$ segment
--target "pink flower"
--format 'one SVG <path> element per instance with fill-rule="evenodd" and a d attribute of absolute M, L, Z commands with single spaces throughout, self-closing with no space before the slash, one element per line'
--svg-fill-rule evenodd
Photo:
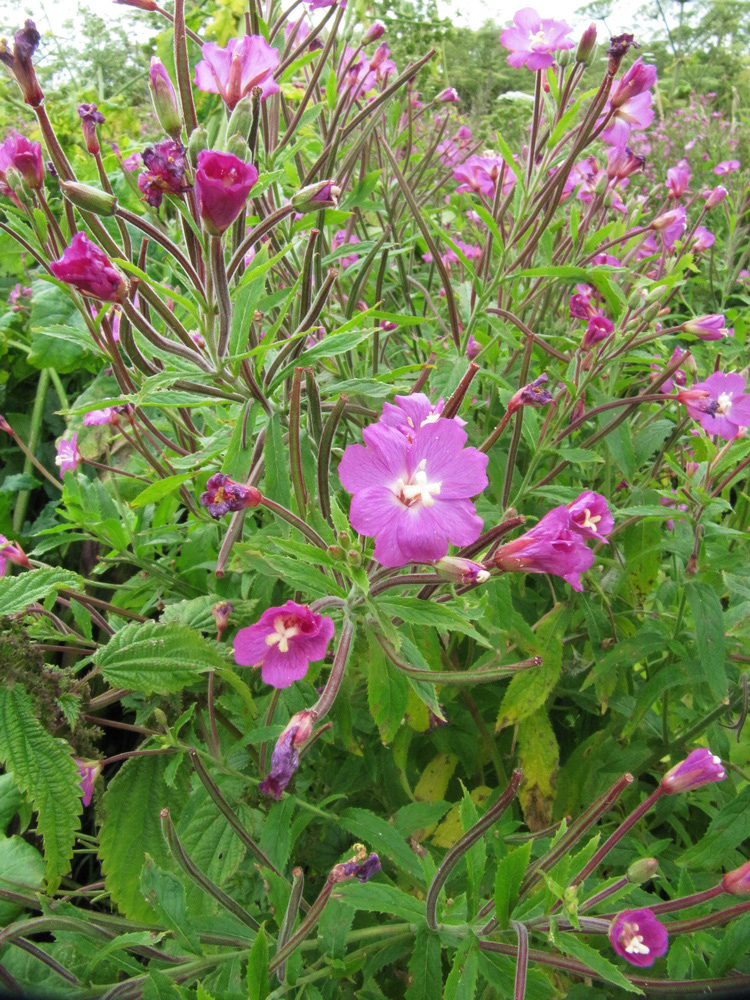
<path fill-rule="evenodd" d="M 309 7 L 310 11 L 331 7 L 337 5 L 345 9 L 347 5 L 347 0 L 311 0 Z"/>
<path fill-rule="evenodd" d="M 249 192 L 258 179 L 258 170 L 251 164 L 247 164 L 232 154 L 209 150 L 202 150 L 198 155 L 198 165 L 195 177 L 195 190 L 202 219 L 207 230 L 213 235 L 219 235 L 225 231 L 245 208 Z"/>
<path fill-rule="evenodd" d="M 562 577 L 574 590 L 583 591 L 580 575 L 591 567 L 594 561 L 593 553 L 584 543 L 584 525 L 576 523 L 567 507 L 561 506 L 550 511 L 531 529 L 516 539 L 503 545 L 496 551 L 492 561 L 503 572 L 548 573 Z"/>
<path fill-rule="evenodd" d="M 74 433 L 69 441 L 61 440 L 57 448 L 57 453 L 55 461 L 60 470 L 60 478 L 63 479 L 66 472 L 70 470 L 74 471 L 82 460 L 82 457 L 77 447 L 77 433 Z"/>
<path fill-rule="evenodd" d="M 83 422 L 84 426 L 96 426 L 108 424 L 117 424 L 119 421 L 119 415 L 117 409 L 112 407 L 90 411 L 84 416 Z"/>
<path fill-rule="evenodd" d="M 344 245 L 360 243 L 361 239 L 354 234 L 347 235 L 347 231 L 343 229 L 336 232 L 332 240 L 332 249 L 335 250 Z M 338 258 L 338 262 L 342 268 L 346 268 L 357 262 L 360 257 L 357 253 L 346 255 Z"/>
<path fill-rule="evenodd" d="M 612 89 L 606 111 L 612 111 L 613 115 L 610 122 L 601 134 L 602 141 L 617 146 L 625 146 L 631 131 L 646 129 L 653 121 L 654 113 L 651 107 L 652 100 L 650 89 L 656 81 L 657 75 L 656 67 L 644 65 L 640 56 Z"/>
<path fill-rule="evenodd" d="M 566 22 L 540 18 L 539 14 L 531 8 L 524 8 L 513 15 L 514 26 L 504 29 L 500 37 L 500 44 L 511 52 L 507 60 L 509 65 L 515 68 L 519 68 L 525 65 L 532 71 L 549 68 L 554 62 L 554 52 L 559 49 L 572 49 L 575 43 L 566 37 L 572 30 Z"/>
<path fill-rule="evenodd" d="M 450 87 L 443 90 L 435 97 L 435 101 L 440 102 L 444 102 L 455 103 L 460 102 L 460 97 L 455 88 Z"/>
<path fill-rule="evenodd" d="M 7 563 L 10 562 L 30 569 L 30 564 L 28 558 L 18 544 L 10 541 L 4 535 L 0 534 L 0 577 L 4 576 L 7 570 Z"/>
<path fill-rule="evenodd" d="M 261 87 L 263 100 L 280 90 L 273 76 L 280 62 L 279 52 L 260 35 L 246 35 L 241 39 L 232 38 L 223 49 L 215 43 L 205 43 L 202 48 L 203 59 L 196 65 L 195 83 L 198 88 L 207 92 L 220 94 L 227 107 L 232 110 L 241 98 L 251 92 L 254 87 Z"/>
<path fill-rule="evenodd" d="M 622 180 L 645 167 L 646 157 L 635 153 L 627 146 L 620 147 L 612 146 L 609 151 L 607 173 L 610 180 Z"/>
<path fill-rule="evenodd" d="M 294 41 L 295 46 L 300 45 L 310 33 L 311 29 L 309 24 L 303 19 L 299 21 L 287 21 L 285 28 L 285 41 L 288 42 L 293 32 L 297 29 L 295 34 Z"/>
<path fill-rule="evenodd" d="M 133 172 L 140 169 L 143 161 L 140 152 L 135 152 L 122 161 L 122 165 L 125 171 L 129 172 Z"/>
<path fill-rule="evenodd" d="M 144 150 L 142 156 L 145 171 L 138 176 L 138 186 L 148 204 L 155 208 L 160 207 L 164 193 L 180 194 L 189 189 L 190 185 L 186 175 L 187 164 L 185 147 L 178 141 L 168 139 Z"/>
<path fill-rule="evenodd" d="M 381 23 L 376 21 L 367 29 L 362 38 L 362 44 L 367 45 L 380 39 L 385 33 L 385 26 Z"/>
<path fill-rule="evenodd" d="M 650 228 L 660 232 L 664 247 L 667 251 L 673 249 L 675 242 L 683 233 L 686 227 L 686 211 L 682 205 L 674 209 L 667 210 L 653 220 Z"/>
<path fill-rule="evenodd" d="M 385 402 L 379 423 L 399 430 L 411 444 L 420 428 L 437 422 L 440 418 L 444 408 L 444 401 L 442 396 L 434 406 L 424 393 L 413 393 L 407 396 L 395 395 L 393 404 Z M 455 416 L 454 420 L 460 426 L 465 426 L 465 421 Z"/>
<path fill-rule="evenodd" d="M 744 393 L 746 381 L 744 377 L 735 373 L 715 372 L 704 381 L 677 394 L 676 398 L 685 405 L 690 416 L 699 421 L 703 430 L 710 434 L 717 434 L 725 440 L 731 440 L 739 435 L 741 429 L 750 426 L 750 396 Z"/>
<path fill-rule="evenodd" d="M 83 806 L 86 807 L 90 805 L 93 797 L 94 788 L 96 780 L 102 769 L 102 764 L 98 761 L 86 761 L 75 759 L 80 779 L 82 793 L 81 797 Z"/>
<path fill-rule="evenodd" d="M 633 965 L 641 967 L 651 967 L 657 958 L 665 955 L 668 949 L 668 930 L 656 917 L 651 909 L 640 910 L 629 910 L 619 913 L 610 926 L 609 939 L 614 951 Z"/>
<path fill-rule="evenodd" d="M 726 160 L 718 163 L 714 168 L 713 172 L 717 175 L 724 176 L 739 170 L 741 166 L 740 161 L 736 160 Z"/>
<path fill-rule="evenodd" d="M 614 326 L 610 319 L 598 312 L 589 319 L 581 344 L 582 349 L 587 349 L 604 340 L 613 332 Z"/>
<path fill-rule="evenodd" d="M 257 623 L 238 632 L 234 640 L 235 661 L 242 666 L 261 666 L 263 681 L 277 688 L 285 688 L 305 676 L 310 662 L 318 661 L 324 657 L 334 632 L 333 619 L 312 612 L 307 606 L 298 604 L 290 600 L 283 607 L 271 607 L 263 613 Z"/>
<path fill-rule="evenodd" d="M 297 748 L 308 740 L 312 733 L 314 721 L 310 710 L 303 710 L 292 718 L 276 742 L 271 759 L 271 767 L 269 773 L 259 786 L 261 792 L 278 800 L 299 766 L 299 754 Z"/>
<path fill-rule="evenodd" d="M 686 759 L 668 771 L 662 778 L 660 784 L 662 791 L 668 794 L 673 794 L 700 787 L 705 784 L 724 780 L 726 774 L 720 758 L 707 749 L 701 748 L 691 752 Z"/>
<path fill-rule="evenodd" d="M 606 536 L 611 532 L 614 525 L 614 520 L 605 497 L 592 491 L 585 491 L 566 506 L 572 518 L 571 529 L 586 538 L 606 542 Z"/>
<path fill-rule="evenodd" d="M 701 225 L 697 226 L 690 244 L 691 250 L 702 251 L 711 247 L 715 242 L 716 236 L 705 227 Z"/>
<path fill-rule="evenodd" d="M 661 383 L 658 391 L 667 394 L 671 393 L 675 385 L 685 386 L 687 382 L 687 377 L 686 372 L 682 369 L 677 369 L 671 377 Z M 689 351 L 683 351 L 679 348 L 675 348 L 670 359 L 670 366 L 676 361 L 690 358 Z M 651 368 L 657 373 L 660 369 L 659 364 L 652 363 Z"/>
<path fill-rule="evenodd" d="M 482 350 L 482 345 L 476 339 L 472 332 L 467 343 L 466 355 L 469 360 L 473 360 Z"/>
<path fill-rule="evenodd" d="M 162 127 L 173 139 L 179 138 L 182 128 L 182 118 L 175 90 L 166 68 L 158 57 L 152 55 L 149 73 L 149 83 L 152 99 L 157 116 Z"/>
<path fill-rule="evenodd" d="M 492 155 L 482 156 L 472 155 L 461 164 L 455 167 L 453 173 L 454 179 L 460 182 L 457 193 L 466 192 L 478 193 L 493 199 L 498 179 L 503 175 L 503 195 L 507 195 L 515 184 L 516 176 L 506 165 L 501 157 Z"/>
<path fill-rule="evenodd" d="M 397 567 L 413 562 L 430 562 L 446 556 L 450 544 L 465 545 L 477 539 L 483 524 L 470 500 L 487 486 L 487 456 L 472 447 L 464 448 L 468 436 L 456 420 L 441 418 L 416 422 L 408 416 L 407 433 L 383 422 L 363 428 L 364 445 L 348 445 L 339 467 L 339 477 L 346 490 L 354 494 L 350 512 L 350 521 L 356 532 L 376 539 L 374 558 L 385 567 Z"/>
<path fill-rule="evenodd" d="M 682 324 L 682 330 L 696 336 L 705 341 L 719 340 L 734 335 L 734 330 L 726 326 L 724 314 L 709 314 L 696 317 Z"/>
<path fill-rule="evenodd" d="M 207 508 L 212 518 L 217 520 L 227 513 L 255 507 L 262 502 L 262 495 L 257 488 L 241 484 L 234 481 L 227 475 L 220 473 L 216 473 L 209 478 L 206 485 L 207 489 L 200 497 L 201 505 Z"/>
<path fill-rule="evenodd" d="M 10 191 L 6 179 L 6 172 L 11 168 L 17 170 L 22 176 L 28 186 L 33 189 L 39 189 L 43 186 L 44 178 L 44 169 L 41 146 L 41 142 L 31 142 L 23 135 L 16 133 L 10 133 L 0 147 L 0 193 L 8 195 Z"/>
<path fill-rule="evenodd" d="M 667 170 L 667 180 L 666 184 L 669 190 L 669 197 L 673 199 L 678 199 L 687 191 L 691 176 L 689 165 L 686 160 L 682 160 L 677 166 L 672 167 Z"/>
<path fill-rule="evenodd" d="M 78 232 L 65 250 L 61 259 L 51 263 L 50 267 L 56 278 L 75 287 L 82 294 L 105 301 L 122 302 L 127 293 L 128 285 L 125 279 L 114 267 L 105 253 L 82 232 Z"/>

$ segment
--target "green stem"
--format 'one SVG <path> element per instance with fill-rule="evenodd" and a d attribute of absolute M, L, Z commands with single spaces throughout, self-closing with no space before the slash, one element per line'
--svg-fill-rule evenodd
<path fill-rule="evenodd" d="M 44 407 L 49 379 L 49 369 L 41 369 L 39 376 L 32 413 L 30 435 L 23 468 L 23 473 L 29 476 L 35 462 L 33 457 L 39 442 L 44 412 Z M 16 534 L 20 533 L 23 525 L 30 495 L 30 490 L 24 490 L 18 493 L 13 516 L 13 529 Z"/>

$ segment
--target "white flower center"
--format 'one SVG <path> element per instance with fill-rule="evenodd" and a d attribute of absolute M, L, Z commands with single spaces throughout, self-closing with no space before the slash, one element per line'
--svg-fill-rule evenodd
<path fill-rule="evenodd" d="M 60 467 L 67 458 L 62 454 L 58 454 L 55 459 L 55 464 Z"/>
<path fill-rule="evenodd" d="M 288 624 L 289 620 L 282 616 L 278 616 L 273 623 L 275 631 L 265 637 L 265 644 L 270 647 L 277 645 L 280 652 L 286 653 L 289 648 L 289 640 L 299 634 L 300 630 L 296 624 Z"/>
<path fill-rule="evenodd" d="M 403 479 L 399 479 L 396 486 L 400 493 L 401 499 L 410 507 L 413 501 L 420 499 L 423 506 L 429 507 L 435 504 L 434 495 L 440 495 L 442 482 L 430 482 L 426 471 L 426 459 L 422 459 L 412 478 L 413 482 L 405 484 Z"/>
<path fill-rule="evenodd" d="M 535 33 L 529 33 L 529 44 L 531 51 L 538 51 L 536 50 L 548 46 L 547 38 L 544 30 L 540 29 Z"/>
<path fill-rule="evenodd" d="M 420 427 L 437 422 L 440 418 L 440 413 L 433 411 L 421 422 Z"/>
<path fill-rule="evenodd" d="M 597 524 L 602 519 L 601 515 L 591 515 L 590 509 L 586 508 L 583 512 L 583 520 L 579 522 L 580 526 L 586 528 L 590 528 L 592 531 L 597 532 Z"/>
<path fill-rule="evenodd" d="M 723 415 L 728 413 L 732 404 L 732 397 L 733 393 L 721 393 L 718 397 L 717 403 L 718 403 L 717 413 Z"/>
<path fill-rule="evenodd" d="M 634 954 L 645 955 L 650 954 L 650 948 L 644 944 L 642 935 L 636 934 L 639 929 L 639 924 L 625 922 L 620 937 L 620 942 L 628 941 L 624 946 L 624 950 L 629 954 Z"/>

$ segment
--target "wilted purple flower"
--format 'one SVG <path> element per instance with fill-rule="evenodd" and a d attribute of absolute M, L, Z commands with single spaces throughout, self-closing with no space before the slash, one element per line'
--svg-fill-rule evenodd
<path fill-rule="evenodd" d="M 641 48 L 635 41 L 632 34 L 624 33 L 617 36 L 611 37 L 607 53 L 609 57 L 608 64 L 608 72 L 612 77 L 617 72 L 624 56 L 629 50 L 631 46 L 635 48 Z"/>
<path fill-rule="evenodd" d="M 744 393 L 746 382 L 744 377 L 735 373 L 714 372 L 706 380 L 678 393 L 676 399 L 685 405 L 690 416 L 700 422 L 702 428 L 709 434 L 717 434 L 725 440 L 731 440 L 740 435 L 741 428 L 750 427 L 750 396 Z"/>
<path fill-rule="evenodd" d="M 350 523 L 359 533 L 376 539 L 374 558 L 385 567 L 397 567 L 413 562 L 430 562 L 446 556 L 450 544 L 465 545 L 475 540 L 481 531 L 482 522 L 469 498 L 478 494 L 487 486 L 486 467 L 488 457 L 474 448 L 464 448 L 468 436 L 455 420 L 438 419 L 434 422 L 423 421 L 411 440 L 401 431 L 382 422 L 363 428 L 364 445 L 348 445 L 339 467 L 339 476 L 344 487 L 354 495 L 350 512 Z"/>
<path fill-rule="evenodd" d="M 571 585 L 577 591 L 583 591 L 580 575 L 591 567 L 594 561 L 593 552 L 584 544 L 582 526 L 574 522 L 571 512 L 563 505 L 550 511 L 531 529 L 516 539 L 501 546 L 495 553 L 492 560 L 493 564 L 505 572 L 548 573 L 559 576 Z"/>
<path fill-rule="evenodd" d="M 566 506 L 571 516 L 571 529 L 587 538 L 599 541 L 606 541 L 606 537 L 612 530 L 614 526 L 614 520 L 605 497 L 592 491 L 585 491 Z"/>
<path fill-rule="evenodd" d="M 310 710 L 304 710 L 294 715 L 278 739 L 272 752 L 271 767 L 267 777 L 259 784 L 259 791 L 278 800 L 299 766 L 299 756 L 297 748 L 306 742 L 311 736 L 314 723 Z"/>
<path fill-rule="evenodd" d="M 224 49 L 215 43 L 205 43 L 202 48 L 203 59 L 195 66 L 195 85 L 201 90 L 219 94 L 231 111 L 240 99 L 251 92 L 254 87 L 261 87 L 263 100 L 280 90 L 272 75 L 279 65 L 280 57 L 278 50 L 272 46 L 261 35 L 246 35 L 240 40 L 232 37 Z"/>
<path fill-rule="evenodd" d="M 684 323 L 681 328 L 685 332 L 690 333 L 705 341 L 719 340 L 734 335 L 734 328 L 727 328 L 724 314 L 709 314 L 696 317 Z"/>
<path fill-rule="evenodd" d="M 660 784 L 661 790 L 669 795 L 700 787 L 705 784 L 723 780 L 727 776 L 720 758 L 707 749 L 701 748 L 691 752 L 686 759 L 669 770 L 662 778 Z"/>
<path fill-rule="evenodd" d="M 543 406 L 549 404 L 555 397 L 545 388 L 549 380 L 546 372 L 530 383 L 524 386 L 515 393 L 508 403 L 507 414 L 511 414 L 524 406 Z"/>
<path fill-rule="evenodd" d="M 71 243 L 65 250 L 61 259 L 50 264 L 52 272 L 56 278 L 75 287 L 82 294 L 105 301 L 122 302 L 127 293 L 128 285 L 125 279 L 114 267 L 104 252 L 87 238 L 86 233 L 78 232 L 73 238 Z"/>
<path fill-rule="evenodd" d="M 40 142 L 31 142 L 23 135 L 11 132 L 0 146 L 0 192 L 9 196 L 16 200 L 14 195 L 8 186 L 6 176 L 7 170 L 14 169 L 21 174 L 28 187 L 37 190 L 43 186 L 44 178 L 44 167 Z"/>
<path fill-rule="evenodd" d="M 455 88 L 450 87 L 445 89 L 438 94 L 434 99 L 438 102 L 456 103 L 460 101 L 460 96 Z"/>
<path fill-rule="evenodd" d="M 313 612 L 306 606 L 288 600 L 284 606 L 266 609 L 256 624 L 239 630 L 234 640 L 235 661 L 242 666 L 262 666 L 262 681 L 277 688 L 285 688 L 306 675 L 309 664 L 324 657 L 334 632 L 334 624 L 332 619 Z"/>
<path fill-rule="evenodd" d="M 60 441 L 57 447 L 57 453 L 55 461 L 60 471 L 60 478 L 63 479 L 66 472 L 70 470 L 75 470 L 82 460 L 82 456 L 77 447 L 77 433 L 73 433 L 69 441 L 64 439 Z"/>
<path fill-rule="evenodd" d="M 572 49 L 576 43 L 566 37 L 573 29 L 565 22 L 541 17 L 533 8 L 524 8 L 513 15 L 514 26 L 504 29 L 500 37 L 500 44 L 511 52 L 506 61 L 511 67 L 519 68 L 525 65 L 532 71 L 549 68 L 554 63 L 554 53 L 559 49 Z"/>
<path fill-rule="evenodd" d="M 80 778 L 82 804 L 85 808 L 90 805 L 93 797 L 94 788 L 96 780 L 102 769 L 102 765 L 100 761 L 87 761 L 75 759 L 76 764 Z"/>
<path fill-rule="evenodd" d="M 234 481 L 227 475 L 220 473 L 216 473 L 209 478 L 206 484 L 207 490 L 199 496 L 201 505 L 207 508 L 211 517 L 217 520 L 227 513 L 258 506 L 262 500 L 262 494 L 257 488 L 241 484 Z"/>
<path fill-rule="evenodd" d="M 720 185 L 710 191 L 707 195 L 705 205 L 707 209 L 711 209 L 725 200 L 728 196 L 728 192 L 726 188 Z"/>
<path fill-rule="evenodd" d="M 365 851 L 362 845 L 355 845 L 357 853 L 351 861 L 334 866 L 329 877 L 333 882 L 338 883 L 356 877 L 362 884 L 368 881 L 382 868 L 378 855 L 370 852 L 369 856 L 365 857 Z"/>
<path fill-rule="evenodd" d="M 741 166 L 740 161 L 736 160 L 728 160 L 719 162 L 714 168 L 713 172 L 717 175 L 724 176 L 739 170 Z"/>
<path fill-rule="evenodd" d="M 668 930 L 656 917 L 651 909 L 626 910 L 618 914 L 610 926 L 609 940 L 616 953 L 635 966 L 650 967 L 658 957 L 664 956 L 668 949 Z"/>
<path fill-rule="evenodd" d="M 687 191 L 691 176 L 691 172 L 687 160 L 683 160 L 676 166 L 672 167 L 667 170 L 667 178 L 666 185 L 669 190 L 669 197 L 673 199 L 678 199 Z"/>
<path fill-rule="evenodd" d="M 97 126 L 105 122 L 105 118 L 103 114 L 97 110 L 97 105 L 93 103 L 80 103 L 77 109 L 81 122 L 82 131 L 87 150 L 90 154 L 95 155 L 100 152 L 100 145 L 97 133 Z"/>
<path fill-rule="evenodd" d="M 18 544 L 10 541 L 4 535 L 0 534 L 0 577 L 4 576 L 7 570 L 7 563 L 10 562 L 30 569 L 30 564 L 28 558 Z"/>
<path fill-rule="evenodd" d="M 582 349 L 587 349 L 606 339 L 614 331 L 614 324 L 606 317 L 598 312 L 589 319 L 587 326 L 581 345 Z"/>
<path fill-rule="evenodd" d="M 221 601 L 213 605 L 212 609 L 212 613 L 217 629 L 217 641 L 221 641 L 222 636 L 228 625 L 230 616 L 234 609 L 234 605 L 228 601 Z"/>
<path fill-rule="evenodd" d="M 724 892 L 735 895 L 750 895 L 750 860 L 738 868 L 730 872 L 724 874 L 721 881 L 721 885 Z"/>
<path fill-rule="evenodd" d="M 164 193 L 180 194 L 189 189 L 190 185 L 186 175 L 187 164 L 185 147 L 178 141 L 168 139 L 144 149 L 142 156 L 145 171 L 138 176 L 138 186 L 148 204 L 155 208 L 160 207 Z"/>
<path fill-rule="evenodd" d="M 37 79 L 32 59 L 41 37 L 36 28 L 34 21 L 27 19 L 24 27 L 15 34 L 12 53 L 9 49 L 5 40 L 0 40 L 0 60 L 8 69 L 20 88 L 26 103 L 33 107 L 39 106 L 45 99 Z"/>
<path fill-rule="evenodd" d="M 591 294 L 586 294 L 582 292 L 577 292 L 570 297 L 569 306 L 570 315 L 575 318 L 588 320 L 597 314 L 596 306 L 593 303 Z"/>
<path fill-rule="evenodd" d="M 258 170 L 251 164 L 246 163 L 230 153 L 223 153 L 213 150 L 202 150 L 198 155 L 195 179 L 195 190 L 202 219 L 207 231 L 213 235 L 219 235 L 225 231 L 245 208 L 250 190 L 258 180 Z"/>

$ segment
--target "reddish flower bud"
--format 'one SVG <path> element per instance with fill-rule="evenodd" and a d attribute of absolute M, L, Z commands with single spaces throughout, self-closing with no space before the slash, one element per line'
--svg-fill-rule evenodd
<path fill-rule="evenodd" d="M 660 784 L 662 791 L 668 794 L 673 794 L 699 787 L 705 784 L 724 780 L 726 774 L 719 757 L 712 754 L 710 750 L 702 748 L 691 752 L 686 759 L 669 770 L 662 778 Z"/>
<path fill-rule="evenodd" d="M 362 40 L 362 44 L 366 45 L 378 40 L 384 35 L 386 29 L 382 23 L 374 22 L 367 30 L 364 34 Z"/>
<path fill-rule="evenodd" d="M 95 215 L 108 217 L 114 215 L 117 209 L 117 199 L 113 194 L 91 186 L 72 181 L 60 181 L 60 187 L 65 198 L 78 207 Z"/>
<path fill-rule="evenodd" d="M 155 112 L 162 127 L 173 139 L 178 140 L 182 130 L 182 119 L 174 87 L 164 65 L 155 55 L 151 60 L 149 75 L 149 85 Z"/>
<path fill-rule="evenodd" d="M 597 31 L 595 23 L 591 23 L 584 32 L 579 42 L 575 57 L 575 61 L 579 63 L 588 63 L 591 59 L 595 51 L 597 36 Z"/>
<path fill-rule="evenodd" d="M 154 11 L 158 10 L 158 6 L 155 0 L 114 0 L 115 3 L 129 6 L 146 11 Z"/>
<path fill-rule="evenodd" d="M 446 556 L 435 563 L 435 572 L 447 581 L 459 583 L 466 585 L 481 584 L 490 579 L 490 573 L 482 564 L 460 557 Z"/>
<path fill-rule="evenodd" d="M 453 103 L 460 102 L 460 97 L 455 88 L 450 87 L 445 89 L 438 94 L 435 98 L 436 102 Z"/>
<path fill-rule="evenodd" d="M 582 349 L 588 349 L 607 338 L 614 331 L 614 325 L 608 318 L 599 313 L 590 318 L 585 332 L 581 344 Z"/>
<path fill-rule="evenodd" d="M 4 575 L 7 569 L 7 563 L 10 562 L 30 569 L 30 564 L 28 558 L 18 544 L 8 540 L 4 535 L 0 534 L 0 578 Z"/>
<path fill-rule="evenodd" d="M 227 628 L 230 614 L 234 611 L 234 607 L 232 603 L 228 601 L 225 601 L 216 603 L 212 608 L 212 615 L 216 624 L 217 630 L 217 640 L 220 641 L 226 628 Z"/>
<path fill-rule="evenodd" d="M 126 279 L 116 270 L 104 252 L 87 238 L 83 232 L 79 232 L 73 238 L 72 242 L 65 250 L 61 259 L 51 263 L 50 267 L 55 277 L 71 285 L 85 295 L 105 301 L 122 302 L 127 294 L 128 286 Z"/>
<path fill-rule="evenodd" d="M 333 208 L 337 207 L 339 198 L 341 194 L 341 188 L 332 181 L 328 180 L 308 185 L 297 192 L 291 197 L 291 202 L 297 211 L 302 213 L 324 209 L 329 207 Z"/>
<path fill-rule="evenodd" d="M 711 209 L 725 200 L 728 196 L 728 192 L 726 188 L 720 185 L 710 191 L 706 199 L 705 205 L 707 209 Z"/>
<path fill-rule="evenodd" d="M 103 114 L 97 110 L 96 104 L 92 103 L 80 103 L 77 109 L 81 121 L 83 136 L 88 152 L 96 156 L 100 151 L 100 146 L 97 133 L 97 125 L 105 123 L 105 118 Z"/>
<path fill-rule="evenodd" d="M 0 41 L 0 61 L 5 64 L 16 81 L 23 95 L 25 103 L 33 107 L 39 106 L 45 99 L 37 79 L 32 62 L 32 57 L 40 41 L 40 35 L 31 19 L 25 21 L 25 27 L 16 33 L 12 53 L 8 48 L 5 40 Z"/>
<path fill-rule="evenodd" d="M 10 434 L 14 434 L 13 430 L 11 426 L 3 415 L 0 415 L 0 430 Z"/>
<path fill-rule="evenodd" d="M 25 136 L 11 132 L 0 147 L 0 192 L 7 193 L 3 190 L 6 183 L 6 172 L 11 169 L 17 170 L 28 187 L 35 190 L 41 189 L 44 181 L 44 167 L 40 142 L 30 142 Z"/>
<path fill-rule="evenodd" d="M 683 331 L 697 336 L 701 339 L 707 341 L 719 340 L 733 335 L 733 328 L 727 328 L 723 314 L 708 314 L 703 316 L 696 317 L 684 323 L 681 328 Z"/>
<path fill-rule="evenodd" d="M 82 803 L 84 807 L 90 806 L 93 796 L 94 788 L 96 780 L 102 769 L 102 763 L 99 761 L 86 761 L 75 759 L 80 779 Z"/>
<path fill-rule="evenodd" d="M 724 892 L 736 895 L 750 895 L 750 860 L 739 868 L 724 874 L 721 881 L 721 885 Z"/>
<path fill-rule="evenodd" d="M 258 180 L 258 170 L 252 165 L 244 162 L 233 155 L 210 150 L 203 150 L 198 155 L 195 182 L 195 189 L 203 222 L 207 231 L 213 235 L 221 235 L 244 210 L 250 190 Z"/>

